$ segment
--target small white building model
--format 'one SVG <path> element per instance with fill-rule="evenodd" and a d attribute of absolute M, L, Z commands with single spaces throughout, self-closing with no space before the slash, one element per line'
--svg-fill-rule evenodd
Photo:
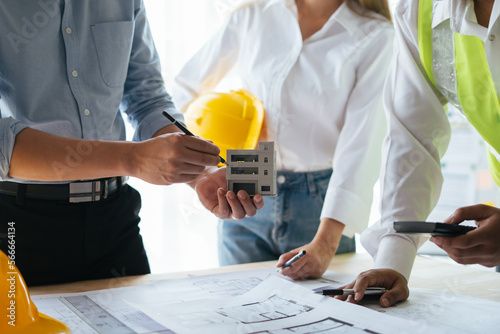
<path fill-rule="evenodd" d="M 251 196 L 258 194 L 265 196 L 276 196 L 276 155 L 274 149 L 274 142 L 259 142 L 258 149 L 235 149 L 227 150 L 227 154 L 226 165 L 227 163 L 226 173 L 228 185 L 228 190 L 232 190 L 236 193 L 240 190 L 244 190 Z"/>

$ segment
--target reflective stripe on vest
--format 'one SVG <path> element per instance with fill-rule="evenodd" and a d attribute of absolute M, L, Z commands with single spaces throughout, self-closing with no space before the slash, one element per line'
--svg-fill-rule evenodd
<path fill-rule="evenodd" d="M 439 48 L 434 43 L 438 42 L 440 38 L 433 38 L 432 20 L 433 10 L 433 0 L 420 0 L 418 18 L 418 38 L 420 58 L 424 68 L 432 84 L 454 105 L 463 113 L 485 141 L 488 147 L 488 160 L 491 174 L 496 183 L 500 186 L 500 103 L 486 58 L 483 42 L 475 36 L 469 36 L 452 33 L 454 48 L 454 60 L 455 74 L 449 73 L 455 75 L 456 85 L 456 93 L 442 88 L 451 86 L 444 83 L 435 84 L 440 75 L 435 76 L 433 72 L 433 48 Z M 455 93 L 458 99 L 454 98 Z"/>

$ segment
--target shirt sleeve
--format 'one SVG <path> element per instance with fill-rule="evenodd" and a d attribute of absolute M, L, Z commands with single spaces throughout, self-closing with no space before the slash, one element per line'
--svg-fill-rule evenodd
<path fill-rule="evenodd" d="M 322 211 L 321 217 L 332 218 L 345 224 L 344 235 L 352 236 L 356 233 L 361 233 L 367 226 L 371 207 L 374 185 L 378 178 L 380 169 L 380 158 L 382 141 L 385 134 L 385 119 L 382 104 L 382 89 L 392 54 L 393 27 L 389 24 L 380 22 L 384 26 L 367 36 L 358 56 L 360 61 L 356 69 L 356 82 L 351 92 L 346 106 L 345 119 L 337 144 L 333 161 L 333 170 Z"/>
<path fill-rule="evenodd" d="M 408 280 L 417 250 L 425 239 L 421 237 L 394 233 L 393 221 L 418 220 L 425 220 L 439 199 L 442 183 L 440 160 L 448 146 L 451 131 L 448 119 L 441 102 L 441 97 L 428 80 L 419 58 L 417 33 L 418 1 L 403 0 L 398 5 L 395 12 L 395 49 L 394 56 L 384 88 L 383 101 L 387 119 L 388 132 L 383 144 L 381 176 L 381 195 L 380 220 L 364 232 L 361 237 L 362 244 L 375 259 L 375 268 L 388 268 L 398 271 Z"/>
<path fill-rule="evenodd" d="M 213 91 L 218 84 L 230 71 L 238 60 L 239 42 L 239 32 L 245 29 L 238 29 L 237 24 L 242 22 L 238 17 L 240 12 L 236 12 L 231 15 L 211 38 L 195 54 L 184 66 L 174 80 L 173 93 L 175 103 L 181 111 L 185 111 L 189 103 L 199 96 Z"/>
<path fill-rule="evenodd" d="M 29 126 L 24 124 L 10 117 L 0 119 L 0 181 L 4 181 L 10 178 L 8 174 L 9 172 L 11 159 L 16 137 L 16 135 Z"/>
<path fill-rule="evenodd" d="M 159 57 L 155 48 L 152 36 L 147 19 L 143 1 L 141 1 L 136 13 L 134 24 L 134 33 L 126 82 L 124 88 L 124 94 L 121 106 L 121 110 L 127 114 L 130 121 L 135 130 L 133 139 L 137 141 L 145 140 L 150 138 L 158 131 L 171 123 L 162 114 L 163 109 L 180 121 L 184 119 L 181 113 L 177 111 L 171 98 L 165 88 L 164 82 L 162 77 Z"/>

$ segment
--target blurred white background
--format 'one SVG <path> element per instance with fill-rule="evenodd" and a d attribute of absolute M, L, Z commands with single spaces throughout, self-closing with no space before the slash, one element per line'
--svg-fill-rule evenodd
<path fill-rule="evenodd" d="M 132 178 L 128 183 L 140 191 L 142 198 L 141 222 L 140 226 L 153 273 L 180 271 L 218 267 L 216 237 L 217 219 L 204 209 L 191 188 L 182 184 L 165 187 L 152 185 L 137 179 Z M 168 0 L 145 0 L 149 21 L 155 40 L 156 47 L 161 59 L 163 75 L 169 92 L 174 77 L 189 58 L 210 36 L 222 22 L 219 0 L 188 0 L 184 1 Z M 133 129 L 129 127 L 127 136 L 131 137 Z"/>

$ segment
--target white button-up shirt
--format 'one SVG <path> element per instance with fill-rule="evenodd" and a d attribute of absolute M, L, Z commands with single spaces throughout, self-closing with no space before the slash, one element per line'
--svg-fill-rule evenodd
<path fill-rule="evenodd" d="M 373 186 L 378 177 L 380 161 L 380 146 L 386 130 L 381 100 L 383 83 L 392 53 L 393 28 L 388 22 L 358 16 L 343 3 L 319 31 L 303 41 L 299 25 L 295 0 L 252 1 L 235 11 L 213 37 L 187 64 L 176 78 L 176 85 L 173 89 L 174 102 L 179 109 L 183 109 L 190 101 L 202 94 L 211 92 L 235 64 L 243 86 L 232 89 L 245 88 L 263 102 L 268 118 L 267 131 L 269 139 L 275 142 L 278 170 L 298 172 L 313 171 L 333 168 L 334 172 L 330 182 L 323 208 L 322 217 L 329 217 L 346 224 L 345 234 L 362 231 L 366 226 L 371 206 Z"/>
<path fill-rule="evenodd" d="M 418 237 L 395 234 L 392 228 L 393 221 L 416 220 L 425 220 L 439 199 L 442 181 L 440 160 L 448 146 L 451 130 L 447 116 L 443 108 L 441 96 L 428 81 L 419 57 L 417 24 L 418 18 L 418 1 L 401 0 L 395 10 L 394 17 L 396 33 L 395 44 L 395 54 L 384 90 L 384 103 L 388 119 L 388 135 L 384 142 L 383 164 L 381 176 L 381 220 L 362 234 L 362 244 L 375 258 L 375 268 L 389 268 L 398 271 L 408 279 L 418 247 L 424 240 Z M 467 35 L 475 35 L 485 42 L 486 56 L 498 94 L 500 91 L 500 44 L 498 40 L 487 38 L 500 34 L 500 1 L 495 1 L 488 29 L 478 25 L 471 1 L 459 0 L 438 0 L 432 25 L 436 27 L 439 23 L 449 20 L 452 31 Z"/>

